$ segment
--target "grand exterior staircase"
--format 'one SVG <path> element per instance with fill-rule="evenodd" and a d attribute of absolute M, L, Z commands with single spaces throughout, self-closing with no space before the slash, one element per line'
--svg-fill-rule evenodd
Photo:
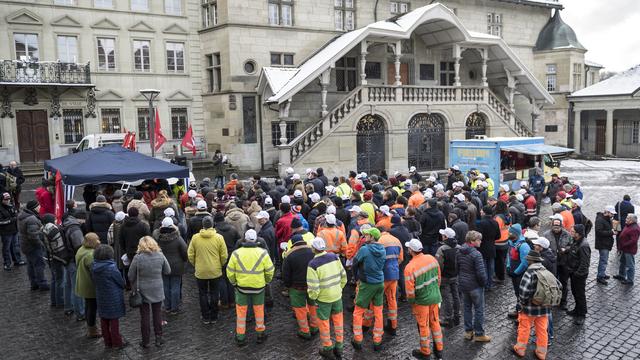
<path fill-rule="evenodd" d="M 303 155 L 311 150 L 324 138 L 334 131 L 343 120 L 364 105 L 387 105 L 398 104 L 405 105 L 450 104 L 454 105 L 467 104 L 485 104 L 509 127 L 516 136 L 526 137 L 534 135 L 532 130 L 505 104 L 487 87 L 435 87 L 406 86 L 362 85 L 353 90 L 340 102 L 329 111 L 327 115 L 301 133 L 285 145 L 280 145 L 280 162 L 289 166 L 294 166 Z"/>

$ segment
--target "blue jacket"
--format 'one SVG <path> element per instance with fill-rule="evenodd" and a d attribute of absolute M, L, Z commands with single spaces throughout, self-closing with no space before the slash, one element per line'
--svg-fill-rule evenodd
<path fill-rule="evenodd" d="M 385 266 L 386 258 L 386 251 L 383 245 L 376 243 L 364 244 L 353 259 L 353 266 L 358 268 L 358 279 L 368 284 L 379 284 L 384 282 L 384 275 L 383 271 Z"/>
<path fill-rule="evenodd" d="M 123 277 L 117 268 L 114 260 L 94 260 L 92 268 L 93 279 L 96 289 L 97 311 L 100 318 L 109 319 L 117 319 L 125 316 L 124 290 L 125 284 Z"/>
<path fill-rule="evenodd" d="M 307 230 L 305 231 L 310 231 L 309 226 L 309 224 L 307 220 L 300 213 L 296 213 L 295 216 L 297 216 L 300 221 L 301 221 L 303 229 Z"/>
<path fill-rule="evenodd" d="M 466 243 L 460 247 L 457 254 L 458 276 L 459 286 L 461 291 L 471 291 L 476 289 L 485 287 L 487 280 L 487 273 L 486 273 L 484 260 L 481 253 L 475 248 Z M 489 261 L 493 261 L 493 259 L 489 259 Z"/>
<path fill-rule="evenodd" d="M 543 176 L 537 174 L 532 176 L 529 179 L 529 185 L 531 189 L 534 193 L 540 193 L 544 191 L 546 184 Z"/>
<path fill-rule="evenodd" d="M 531 249 L 529 245 L 525 240 L 524 236 L 520 235 L 520 238 L 515 241 L 509 240 L 508 243 L 509 247 L 509 251 L 507 257 L 507 268 L 510 275 L 517 276 L 524 274 L 528 267 L 528 263 L 526 257 Z"/>

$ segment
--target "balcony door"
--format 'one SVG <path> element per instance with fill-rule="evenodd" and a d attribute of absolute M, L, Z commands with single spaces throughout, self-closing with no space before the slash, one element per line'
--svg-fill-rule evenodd
<path fill-rule="evenodd" d="M 23 110 L 21 111 L 16 111 L 16 120 L 17 126 L 18 144 L 20 156 L 20 162 L 38 162 L 50 159 L 49 133 L 48 128 L 48 120 L 46 110 Z"/>
<path fill-rule="evenodd" d="M 403 85 L 409 85 L 409 63 L 400 63 L 400 73 L 401 81 Z M 395 64 L 393 62 L 389 63 L 388 62 L 387 83 L 392 86 L 395 82 L 395 78 L 396 74 L 395 69 Z"/>

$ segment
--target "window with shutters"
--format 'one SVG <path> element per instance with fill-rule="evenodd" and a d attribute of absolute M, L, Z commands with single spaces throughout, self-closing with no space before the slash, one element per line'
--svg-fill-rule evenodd
<path fill-rule="evenodd" d="M 172 139 L 182 139 L 187 131 L 188 125 L 188 113 L 187 108 L 171 108 Z"/>
<path fill-rule="evenodd" d="M 356 10 L 355 5 L 355 0 L 334 0 L 335 29 L 338 30 L 349 31 L 355 29 L 355 14 Z"/>
<path fill-rule="evenodd" d="M 83 114 L 82 109 L 63 109 L 63 120 L 64 138 L 65 144 L 74 144 L 79 142 L 84 136 L 84 131 Z"/>
<path fill-rule="evenodd" d="M 357 70 L 355 57 L 344 57 L 336 61 L 335 74 L 336 72 L 336 83 L 337 91 L 349 91 L 353 90 L 356 86 Z"/>
<path fill-rule="evenodd" d="M 149 140 L 149 108 L 137 108 L 137 119 L 138 129 L 137 136 L 139 140 Z"/>
<path fill-rule="evenodd" d="M 101 133 L 120 133 L 121 129 L 120 108 L 102 108 L 101 111 Z"/>

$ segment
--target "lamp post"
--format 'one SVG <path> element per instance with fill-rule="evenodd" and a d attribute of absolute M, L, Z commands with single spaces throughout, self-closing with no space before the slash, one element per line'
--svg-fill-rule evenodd
<path fill-rule="evenodd" d="M 144 96 L 144 97 L 148 102 L 149 110 L 148 108 L 149 120 L 149 135 L 151 150 L 151 156 L 155 158 L 155 114 L 153 108 L 153 102 L 159 95 L 160 91 L 155 89 L 142 89 L 138 91 Z"/>

